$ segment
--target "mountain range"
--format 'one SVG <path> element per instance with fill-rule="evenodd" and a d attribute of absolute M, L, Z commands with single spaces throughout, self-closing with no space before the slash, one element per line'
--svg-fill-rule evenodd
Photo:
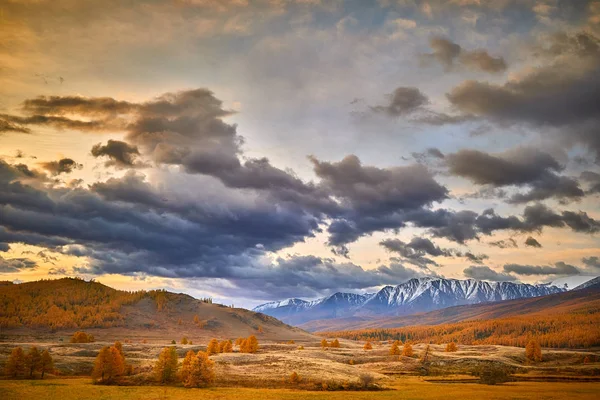
<path fill-rule="evenodd" d="M 471 279 L 463 280 L 426 277 L 411 279 L 397 286 L 386 286 L 377 292 L 370 294 L 337 293 L 314 301 L 307 301 L 295 298 L 264 304 L 254 308 L 253 311 L 270 315 L 292 325 L 300 325 L 310 321 L 336 318 L 386 316 L 401 316 L 441 309 L 454 306 L 476 304 L 542 296 L 564 292 L 568 288 L 545 284 L 536 285 L 508 282 L 490 282 Z"/>

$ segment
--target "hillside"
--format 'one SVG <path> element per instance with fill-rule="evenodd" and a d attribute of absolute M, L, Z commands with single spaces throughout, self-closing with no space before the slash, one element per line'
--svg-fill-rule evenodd
<path fill-rule="evenodd" d="M 186 336 L 199 340 L 213 337 L 232 338 L 254 334 L 265 339 L 286 340 L 311 336 L 304 331 L 287 325 L 272 317 L 240 308 L 233 308 L 196 299 L 188 295 L 159 291 L 148 291 L 130 292 L 117 290 L 97 282 L 71 278 L 56 279 L 17 284 L 3 283 L 0 287 L 0 326 L 4 335 L 61 335 L 81 328 L 93 333 L 97 338 L 118 336 L 145 338 L 150 340 L 177 339 Z"/>
<path fill-rule="evenodd" d="M 434 343 L 445 343 L 453 341 L 463 344 L 489 344 L 519 346 L 524 346 L 531 336 L 535 336 L 544 347 L 591 347 L 600 345 L 600 284 L 595 284 L 584 289 L 529 299 L 524 299 L 485 304 L 454 307 L 427 313 L 412 315 L 407 317 L 364 321 L 347 321 L 339 320 L 329 324 L 325 321 L 314 321 L 308 328 L 324 330 L 322 335 L 365 340 L 388 340 L 393 339 L 422 341 L 430 341 Z"/>
<path fill-rule="evenodd" d="M 339 318 L 350 318 L 350 321 L 358 321 L 366 318 L 398 316 L 430 311 L 454 306 L 524 298 L 532 298 L 565 291 L 565 288 L 551 285 L 536 285 L 508 282 L 490 282 L 473 279 L 462 280 L 431 277 L 411 279 L 397 286 L 385 286 L 376 293 L 363 295 L 348 293 L 338 293 L 313 301 L 294 299 L 268 303 L 258 306 L 253 310 L 270 315 L 290 324 L 299 325 L 316 320 Z"/>

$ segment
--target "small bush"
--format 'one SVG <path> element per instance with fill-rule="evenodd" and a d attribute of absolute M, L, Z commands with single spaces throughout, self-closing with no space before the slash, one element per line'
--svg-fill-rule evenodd
<path fill-rule="evenodd" d="M 480 383 L 490 385 L 494 385 L 507 382 L 511 380 L 511 370 L 504 366 L 490 364 L 482 367 L 478 372 Z"/>
<path fill-rule="evenodd" d="M 361 385 L 363 389 L 367 389 L 371 386 L 374 381 L 374 377 L 372 375 L 365 373 L 364 373 L 359 376 L 359 380 Z"/>
<path fill-rule="evenodd" d="M 301 378 L 298 373 L 294 371 L 295 372 L 292 372 L 289 378 L 289 382 L 292 384 L 298 384 L 301 380 Z"/>

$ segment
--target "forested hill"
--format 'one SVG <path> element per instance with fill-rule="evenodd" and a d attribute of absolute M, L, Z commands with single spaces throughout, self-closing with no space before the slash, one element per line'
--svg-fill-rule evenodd
<path fill-rule="evenodd" d="M 253 334 L 280 339 L 288 339 L 309 334 L 299 329 L 291 327 L 272 317 L 247 310 L 212 303 L 210 299 L 198 300 L 188 295 L 173 293 L 162 290 L 132 292 L 117 290 L 97 282 L 73 278 L 65 278 L 54 280 L 43 280 L 18 284 L 3 281 L 0 285 L 0 326 L 4 332 L 22 329 L 42 331 L 59 331 L 79 329 L 98 329 L 106 331 L 112 329 L 137 331 L 138 337 L 146 332 L 162 332 L 170 336 L 187 334 L 196 337 L 235 337 Z"/>

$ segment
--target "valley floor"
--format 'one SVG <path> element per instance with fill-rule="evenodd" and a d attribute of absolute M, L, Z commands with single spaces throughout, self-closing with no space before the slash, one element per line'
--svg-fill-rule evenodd
<path fill-rule="evenodd" d="M 478 399 L 597 399 L 600 392 L 600 383 L 559 383 L 537 382 L 518 382 L 492 386 L 474 384 L 430 383 L 419 377 L 400 377 L 391 386 L 394 390 L 376 392 L 323 392 L 282 389 L 219 388 L 197 389 L 188 389 L 176 387 L 144 386 L 140 387 L 104 386 L 92 385 L 89 378 L 55 379 L 40 381 L 0 381 L 0 398 L 4 400 L 14 400 L 33 399 L 40 400 L 51 399 L 72 400 L 95 399 L 135 400 L 194 400 L 200 398 L 210 400 L 214 399 L 224 400 L 233 399 L 237 400 L 306 399 L 316 400 L 321 399 L 354 399 L 358 400 L 377 399 L 422 399 L 459 398 L 463 400 Z"/>
<path fill-rule="evenodd" d="M 363 350 L 364 342 L 341 339 L 341 348 L 321 349 L 319 337 L 292 344 L 262 342 L 257 354 L 227 353 L 210 356 L 215 362 L 216 381 L 213 387 L 202 389 L 186 389 L 178 385 L 166 387 L 153 384 L 152 368 L 162 348 L 170 344 L 166 339 L 162 343 L 124 343 L 123 348 L 127 360 L 134 368 L 134 375 L 126 379 L 123 386 L 93 385 L 89 376 L 95 357 L 102 346 L 111 342 L 79 344 L 55 342 L 0 342 L 0 370 L 16 344 L 26 349 L 33 345 L 50 351 L 55 361 L 55 368 L 62 377 L 50 376 L 43 380 L 0 380 L 0 400 L 47 399 L 73 400 L 80 399 L 124 399 L 128 400 L 193 399 L 345 399 L 432 399 L 439 398 L 484 399 L 597 399 L 600 392 L 600 349 L 574 350 L 544 349 L 542 362 L 530 363 L 525 360 L 523 348 L 496 345 L 482 346 L 459 345 L 458 352 L 446 353 L 444 345 L 430 345 L 428 376 L 422 376 L 423 364 L 420 358 L 426 349 L 424 344 L 414 344 L 415 357 L 393 356 L 389 354 L 390 345 L 386 342 L 374 342 L 372 350 Z M 514 382 L 493 386 L 480 384 L 472 371 L 490 364 L 512 369 Z M 378 387 L 384 389 L 377 391 L 323 391 L 323 385 L 341 384 L 345 382 L 359 382 L 364 375 L 370 376 Z M 205 350 L 205 344 L 193 345 L 176 345 L 180 359 L 189 350 Z M 300 384 L 292 385 L 287 379 L 293 371 L 301 376 Z"/>

